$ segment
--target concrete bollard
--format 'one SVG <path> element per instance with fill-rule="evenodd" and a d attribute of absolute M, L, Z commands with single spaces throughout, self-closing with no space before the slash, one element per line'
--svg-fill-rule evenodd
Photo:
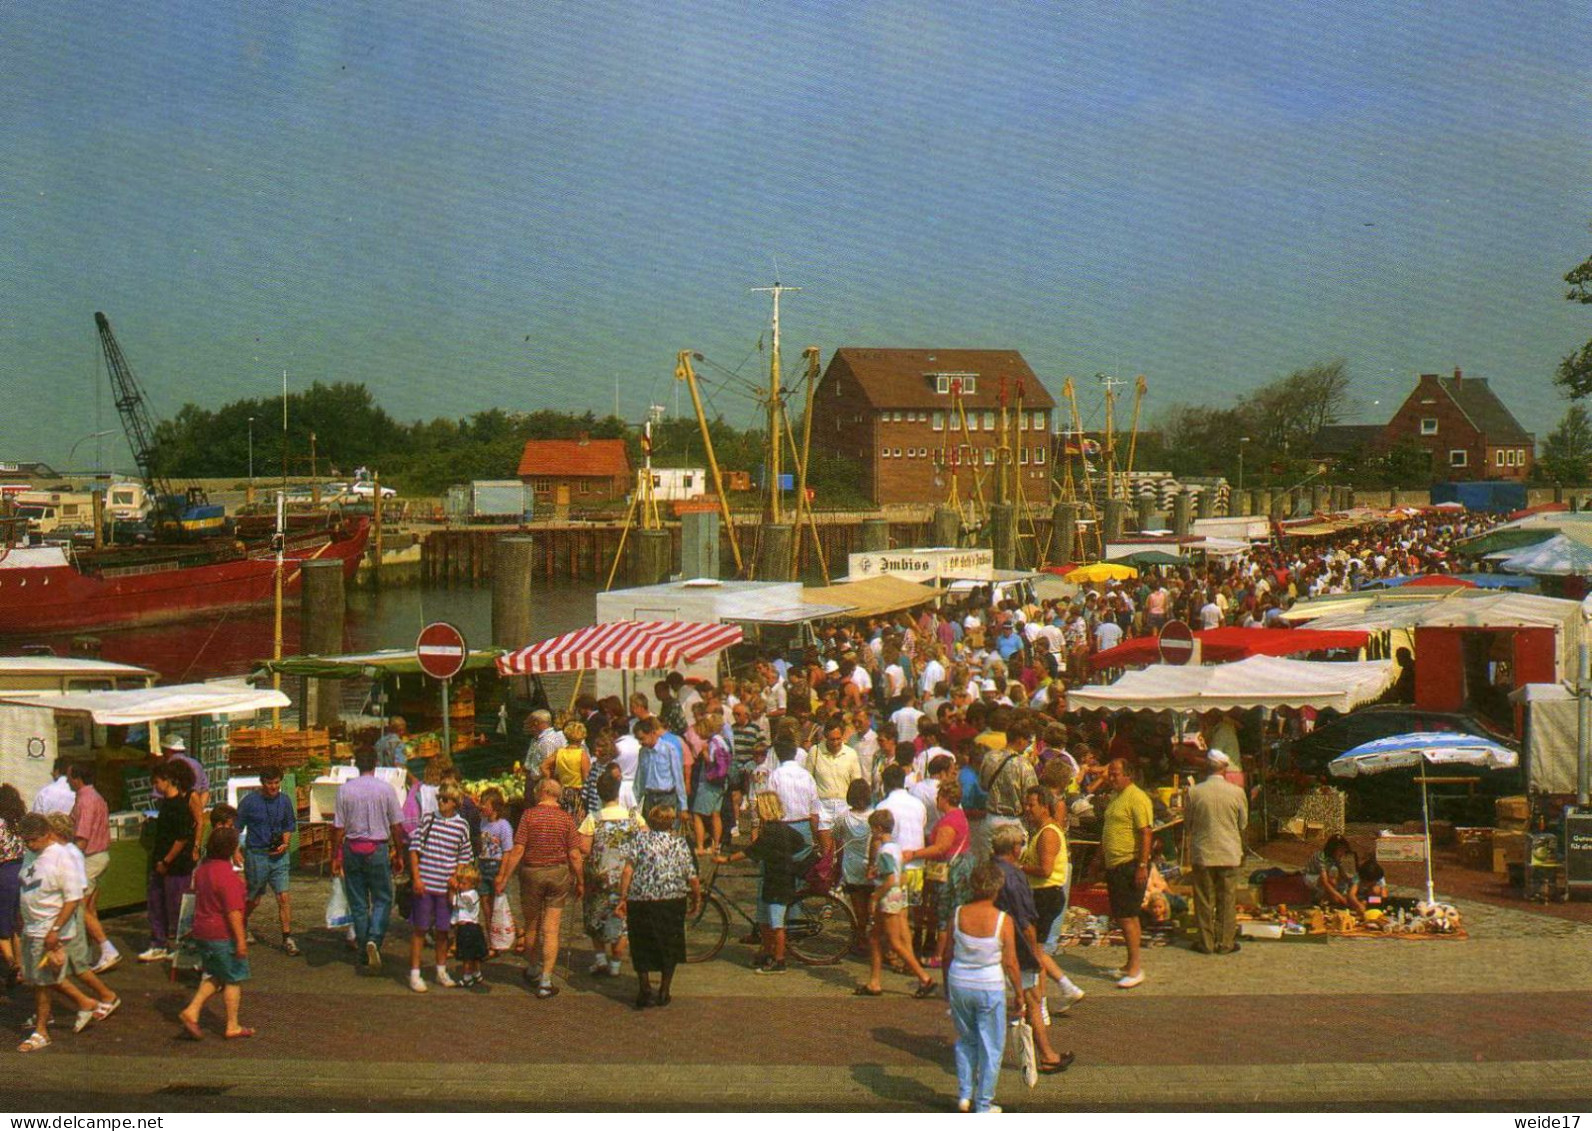
<path fill-rule="evenodd" d="M 862 551 L 867 552 L 882 552 L 890 549 L 890 537 L 888 520 L 881 518 L 867 518 L 862 520 L 861 527 Z"/>
<path fill-rule="evenodd" d="M 307 655 L 335 655 L 342 652 L 346 603 L 342 562 L 333 560 L 315 560 L 302 562 L 300 607 L 301 625 L 301 647 Z M 341 681 L 317 678 L 307 682 L 313 690 L 313 703 L 309 704 L 311 720 L 316 727 L 327 727 L 337 723 L 341 713 Z"/>
<path fill-rule="evenodd" d="M 954 508 L 947 506 L 940 506 L 935 508 L 933 515 L 933 533 L 934 545 L 940 547 L 956 547 L 960 545 L 961 519 L 959 512 Z"/>
<path fill-rule="evenodd" d="M 1180 538 L 1189 536 L 1191 528 L 1191 518 L 1192 500 L 1189 492 L 1185 489 L 1178 492 L 1173 501 L 1173 509 L 1172 528 L 1175 535 Z"/>
<path fill-rule="evenodd" d="M 793 527 L 786 523 L 768 523 L 760 528 L 759 553 L 757 568 L 757 579 L 767 581 L 787 581 L 790 576 L 793 545 Z"/>
<path fill-rule="evenodd" d="M 993 564 L 996 569 L 1010 570 L 1015 568 L 1016 530 L 1014 505 L 1006 503 L 992 505 L 989 510 L 988 537 L 993 553 Z"/>
<path fill-rule="evenodd" d="M 497 647 L 520 649 L 533 643 L 532 604 L 532 581 L 537 561 L 536 539 L 526 535 L 511 535 L 498 538 L 493 545 L 491 626 L 492 642 Z"/>
<path fill-rule="evenodd" d="M 641 530 L 634 533 L 633 568 L 632 577 L 636 585 L 654 585 L 668 580 L 672 572 L 672 538 L 667 530 Z"/>
<path fill-rule="evenodd" d="M 1079 509 L 1076 503 L 1065 502 L 1056 504 L 1052 510 L 1052 520 L 1053 524 L 1051 561 L 1056 564 L 1067 564 L 1077 560 L 1078 551 L 1077 526 Z"/>

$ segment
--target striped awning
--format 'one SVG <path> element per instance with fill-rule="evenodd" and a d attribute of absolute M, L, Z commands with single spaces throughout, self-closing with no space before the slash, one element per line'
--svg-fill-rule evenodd
<path fill-rule="evenodd" d="M 741 641 L 744 633 L 739 625 L 678 621 L 620 621 L 594 625 L 497 657 L 500 674 L 514 675 L 595 670 L 645 670 L 671 668 L 696 661 Z"/>

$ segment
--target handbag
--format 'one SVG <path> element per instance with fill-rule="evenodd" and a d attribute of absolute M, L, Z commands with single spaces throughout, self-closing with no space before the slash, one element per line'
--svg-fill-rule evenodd
<path fill-rule="evenodd" d="M 1021 1072 L 1026 1086 L 1032 1088 L 1036 1086 L 1038 1079 L 1038 1063 L 1032 1028 L 1023 1016 L 1019 1016 L 1009 1024 L 1002 1062 L 1003 1067 L 1015 1069 Z"/>

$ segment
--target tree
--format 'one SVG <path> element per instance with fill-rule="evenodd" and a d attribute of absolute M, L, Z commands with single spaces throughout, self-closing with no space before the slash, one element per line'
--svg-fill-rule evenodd
<path fill-rule="evenodd" d="M 1578 484 L 1586 482 L 1592 473 L 1592 417 L 1584 407 L 1573 403 L 1567 410 L 1557 426 L 1546 438 L 1539 463 L 1542 470 L 1551 480 L 1561 483 Z"/>
<path fill-rule="evenodd" d="M 1573 399 L 1580 398 L 1592 393 L 1592 340 L 1562 360 L 1558 368 L 1554 380 L 1564 394 Z M 1592 305 L 1592 256 L 1563 276 L 1568 288 L 1565 298 L 1569 301 Z"/>

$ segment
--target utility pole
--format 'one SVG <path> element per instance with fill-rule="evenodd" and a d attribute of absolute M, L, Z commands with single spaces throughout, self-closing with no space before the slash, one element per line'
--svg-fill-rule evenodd
<path fill-rule="evenodd" d="M 780 489 L 781 446 L 784 434 L 783 411 L 783 394 L 780 367 L 780 296 L 787 291 L 801 291 L 800 287 L 784 287 L 777 279 L 771 287 L 751 287 L 752 293 L 769 293 L 772 297 L 771 343 L 768 430 L 768 465 L 770 496 L 769 519 L 771 523 L 783 522 Z"/>

